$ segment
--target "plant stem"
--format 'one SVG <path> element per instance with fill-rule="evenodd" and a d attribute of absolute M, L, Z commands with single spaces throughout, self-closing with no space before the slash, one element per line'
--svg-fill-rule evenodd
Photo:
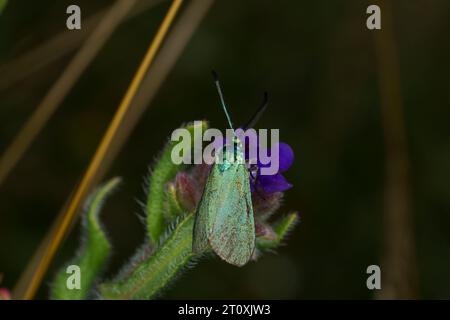
<path fill-rule="evenodd" d="M 176 225 L 167 238 L 158 248 L 158 250 L 149 257 L 136 265 L 132 267 L 132 271 L 124 277 L 111 282 L 100 285 L 100 297 L 104 299 L 118 299 L 122 300 L 135 299 L 149 299 L 154 297 L 170 284 L 189 263 L 194 256 L 192 252 L 192 235 L 194 219 L 193 213 L 186 216 Z"/>
<path fill-rule="evenodd" d="M 167 13 L 147 51 L 130 85 L 117 110 L 83 177 L 68 206 L 67 210 L 64 214 L 60 225 L 41 259 L 25 292 L 24 299 L 32 299 L 36 292 L 47 270 L 69 227 L 75 218 L 80 205 L 84 200 L 91 189 L 96 173 L 101 166 L 106 153 L 114 140 L 116 132 L 119 129 L 143 78 L 148 69 L 152 63 L 159 48 L 183 1 L 181 0 L 174 0 Z"/>
<path fill-rule="evenodd" d="M 375 45 L 379 68 L 379 80 L 381 104 L 382 123 L 384 134 L 386 155 L 385 164 L 384 219 L 384 254 L 382 263 L 383 279 L 382 287 L 377 297 L 383 299 L 412 299 L 417 298 L 417 276 L 412 211 L 410 199 L 409 180 L 409 165 L 406 129 L 404 121 L 403 104 L 401 93 L 400 77 L 393 22 L 391 4 L 387 1 L 383 1 L 381 6 L 383 11 L 383 29 L 375 32 Z"/>

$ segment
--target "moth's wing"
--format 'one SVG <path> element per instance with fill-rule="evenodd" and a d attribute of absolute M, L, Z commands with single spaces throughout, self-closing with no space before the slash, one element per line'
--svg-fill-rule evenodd
<path fill-rule="evenodd" d="M 209 230 L 209 222 L 210 212 L 215 210 L 211 209 L 211 202 L 215 196 L 217 192 L 217 188 L 221 186 L 216 185 L 219 180 L 219 176 L 220 172 L 215 164 L 214 164 L 211 170 L 206 183 L 201 200 L 197 208 L 194 225 L 193 234 L 193 245 L 192 249 L 194 253 L 201 253 L 205 251 L 209 246 L 208 238 Z"/>
<path fill-rule="evenodd" d="M 215 195 L 208 204 L 210 208 L 215 210 L 215 214 L 209 214 L 209 234 L 208 236 L 209 242 L 214 251 L 224 260 L 231 264 L 238 266 L 245 265 L 250 259 L 253 253 L 255 245 L 255 230 L 248 170 L 244 164 L 234 164 L 232 167 L 222 173 L 223 175 L 220 180 L 220 185 Z"/>

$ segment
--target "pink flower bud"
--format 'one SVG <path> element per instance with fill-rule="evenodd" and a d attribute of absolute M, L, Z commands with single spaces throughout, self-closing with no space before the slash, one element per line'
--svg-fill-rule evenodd
<path fill-rule="evenodd" d="M 258 221 L 256 221 L 255 224 L 255 232 L 256 236 L 267 240 L 275 240 L 277 239 L 277 235 L 273 229 L 268 225 L 262 223 Z"/>
<path fill-rule="evenodd" d="M 200 196 L 199 197 L 198 187 L 196 182 L 190 175 L 185 172 L 178 172 L 175 179 L 175 186 L 176 190 L 177 198 L 181 206 L 186 210 L 191 211 L 195 209 L 198 203 Z"/>
<path fill-rule="evenodd" d="M 9 290 L 5 288 L 0 288 L 0 300 L 11 300 L 11 295 Z"/>

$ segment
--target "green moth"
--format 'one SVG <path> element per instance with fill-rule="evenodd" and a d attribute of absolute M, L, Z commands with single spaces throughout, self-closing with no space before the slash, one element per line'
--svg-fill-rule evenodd
<path fill-rule="evenodd" d="M 215 162 L 212 167 L 200 202 L 197 209 L 193 233 L 193 252 L 200 253 L 211 247 L 215 253 L 228 263 L 238 266 L 244 266 L 251 258 L 255 247 L 255 229 L 250 186 L 249 172 L 246 165 L 242 143 L 235 135 L 230 145 L 225 145 L 215 156 Z M 231 129 L 233 128 L 223 97 L 222 91 L 216 74 L 213 73 L 220 100 Z M 265 107 L 265 102 L 262 108 L 255 115 L 254 120 Z"/>

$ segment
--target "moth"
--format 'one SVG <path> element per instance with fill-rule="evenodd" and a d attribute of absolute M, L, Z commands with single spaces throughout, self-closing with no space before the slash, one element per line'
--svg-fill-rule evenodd
<path fill-rule="evenodd" d="M 246 164 L 242 141 L 235 135 L 231 141 L 215 154 L 215 160 L 208 177 L 202 197 L 197 209 L 193 232 L 193 253 L 201 253 L 211 247 L 214 252 L 225 261 L 236 266 L 244 266 L 251 258 L 255 248 L 255 228 L 251 195 L 249 171 Z M 223 96 L 221 86 L 216 73 L 213 72 L 214 80 L 221 104 L 230 127 L 234 131 L 233 126 Z M 267 93 L 265 93 L 263 103 L 249 122 L 243 128 L 252 127 L 267 106 Z"/>

